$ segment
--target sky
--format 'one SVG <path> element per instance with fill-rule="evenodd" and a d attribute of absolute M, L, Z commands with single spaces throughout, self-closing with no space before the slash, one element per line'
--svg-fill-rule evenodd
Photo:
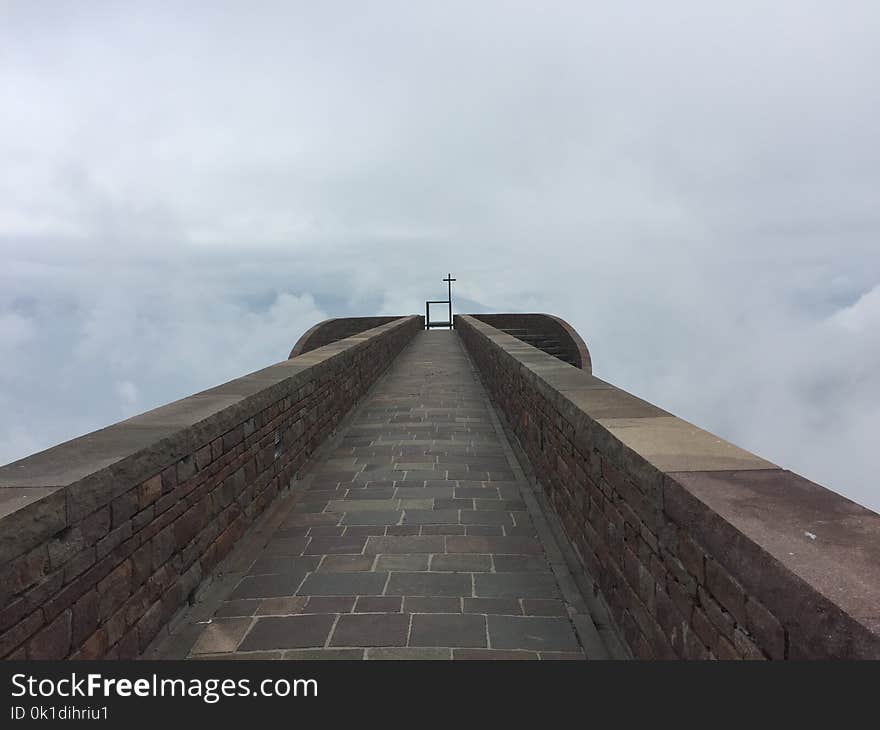
<path fill-rule="evenodd" d="M 880 6 L 875 2 L 631 2 L 259 2 L 62 2 L 0 0 L 0 464 L 284 359 L 303 330 L 330 316 L 421 313 L 426 299 L 442 298 L 446 272 L 454 273 L 459 306 L 473 310 L 550 312 L 569 320 L 590 346 L 595 374 L 756 453 L 874 509 L 880 509 L 876 461 L 880 395 Z"/>

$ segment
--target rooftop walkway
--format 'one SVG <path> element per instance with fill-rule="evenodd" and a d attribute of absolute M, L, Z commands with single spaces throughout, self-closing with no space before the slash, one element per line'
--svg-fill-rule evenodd
<path fill-rule="evenodd" d="M 199 658 L 352 659 L 585 659 L 572 619 L 575 611 L 564 598 L 558 564 L 547 559 L 556 548 L 540 538 L 539 516 L 527 508 L 528 487 L 456 331 L 418 333 L 360 405 L 304 481 L 308 488 L 287 498 L 262 533 L 257 546 L 238 558 L 239 571 L 217 581 L 209 613 L 195 619 L 172 643 L 171 655 Z"/>

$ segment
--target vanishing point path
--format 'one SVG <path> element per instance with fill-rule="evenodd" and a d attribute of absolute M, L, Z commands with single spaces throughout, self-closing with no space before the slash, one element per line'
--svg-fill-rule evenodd
<path fill-rule="evenodd" d="M 424 331 L 414 338 L 359 406 L 306 479 L 307 489 L 289 500 L 289 508 L 266 533 L 203 620 L 193 624 L 187 653 L 193 658 L 362 659 L 581 659 L 585 658 L 557 578 L 524 499 L 526 484 L 456 331 Z"/>

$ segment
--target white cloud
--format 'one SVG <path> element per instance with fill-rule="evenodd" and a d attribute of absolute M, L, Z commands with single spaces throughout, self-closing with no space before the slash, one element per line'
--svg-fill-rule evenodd
<path fill-rule="evenodd" d="M 879 12 L 875 3 L 742 2 L 725 6 L 679 0 L 671 3 L 483 3 L 261 4 L 258 11 L 235 4 L 53 5 L 5 3 L 0 25 L 0 250 L 6 266 L 0 271 L 0 462 L 118 419 L 120 409 L 145 409 L 283 358 L 302 330 L 328 315 L 422 312 L 425 299 L 443 296 L 442 275 L 454 271 L 459 295 L 494 308 L 556 312 L 587 338 L 599 374 L 711 430 L 876 508 L 880 500 L 869 457 L 880 405 L 878 331 L 880 150 L 874 124 L 880 104 L 880 71 L 876 59 Z"/>

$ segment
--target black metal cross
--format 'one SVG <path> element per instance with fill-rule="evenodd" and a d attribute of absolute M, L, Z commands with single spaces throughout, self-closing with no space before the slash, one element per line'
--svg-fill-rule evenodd
<path fill-rule="evenodd" d="M 448 319 L 449 323 L 449 328 L 452 329 L 452 324 L 453 320 L 452 313 L 452 306 L 451 283 L 457 280 L 451 277 L 451 273 L 448 273 L 446 278 L 442 280 L 448 283 L 448 308 L 449 314 Z"/>

